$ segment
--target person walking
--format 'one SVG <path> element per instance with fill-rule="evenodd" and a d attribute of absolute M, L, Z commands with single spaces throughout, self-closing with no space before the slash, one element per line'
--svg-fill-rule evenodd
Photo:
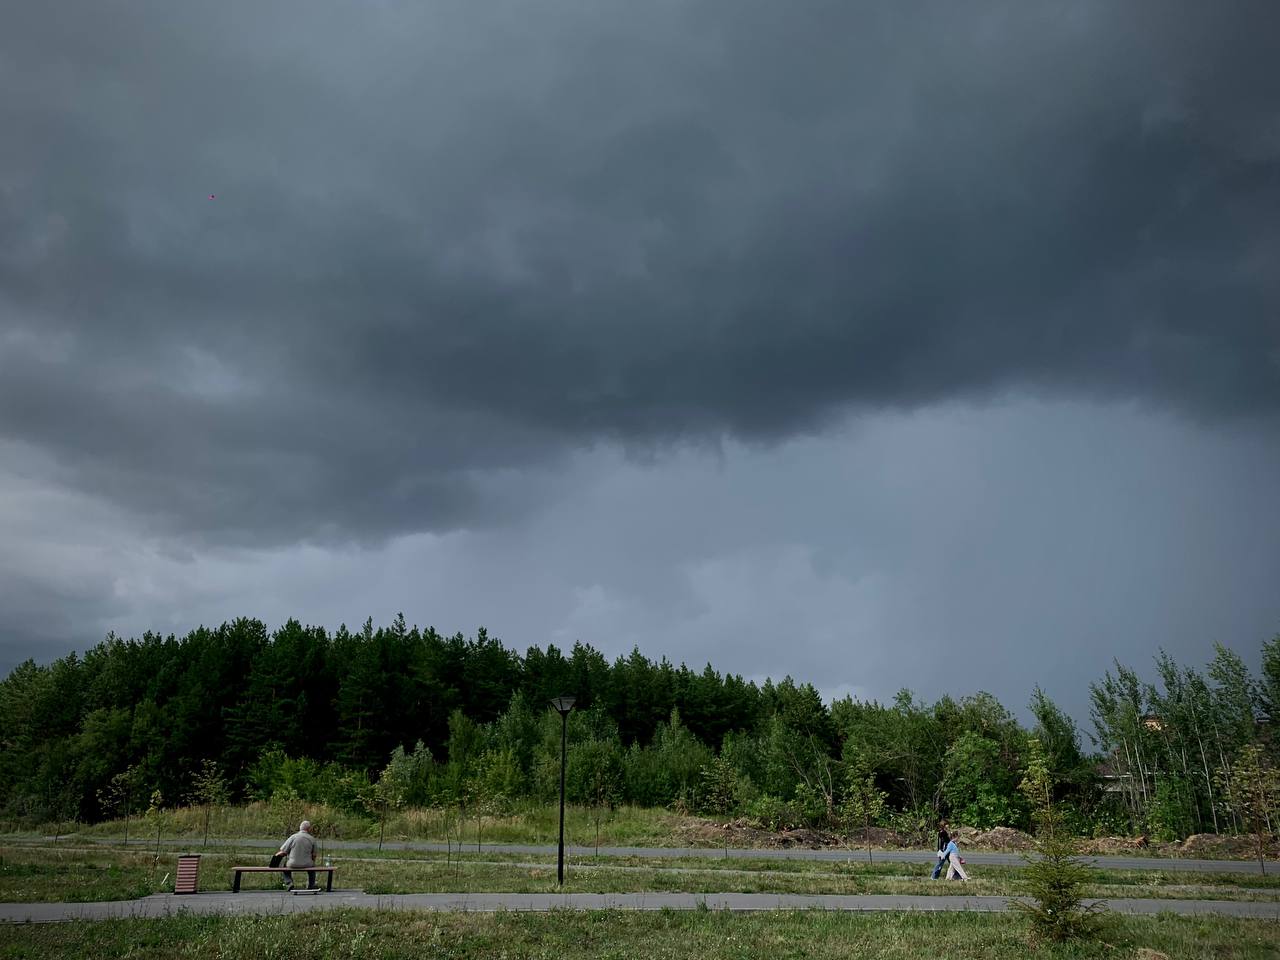
<path fill-rule="evenodd" d="M 304 820 L 300 823 L 298 832 L 290 836 L 281 846 L 276 855 L 286 857 L 284 865 L 287 869 L 281 874 L 285 889 L 290 891 L 294 889 L 291 868 L 306 868 L 315 866 L 316 841 L 312 834 L 312 823 L 308 820 Z M 308 889 L 317 889 L 315 870 L 308 870 Z"/>
<path fill-rule="evenodd" d="M 945 852 L 950 839 L 946 820 L 940 820 L 939 824 L 937 848 L 937 863 L 932 873 L 931 879 L 937 880 L 949 860 Z"/>
<path fill-rule="evenodd" d="M 969 879 L 964 869 L 964 863 L 953 836 L 948 842 L 945 851 L 949 865 L 946 879 L 951 880 L 957 877 L 966 883 Z"/>

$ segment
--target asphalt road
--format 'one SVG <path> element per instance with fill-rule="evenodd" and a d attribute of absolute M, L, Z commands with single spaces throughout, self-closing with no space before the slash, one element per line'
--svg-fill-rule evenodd
<path fill-rule="evenodd" d="M 329 909 L 356 908 L 385 910 L 470 912 L 574 910 L 691 910 L 703 908 L 731 911 L 800 910 L 814 909 L 856 912 L 911 911 L 961 911 L 1002 912 L 1010 909 L 1011 898 L 982 896 L 935 896 L 747 894 L 739 893 L 703 894 L 659 893 L 601 894 L 526 894 L 504 893 L 377 895 L 339 891 L 307 895 L 255 891 L 237 894 L 211 893 L 182 896 L 163 894 L 127 902 L 0 904 L 0 923 L 38 923 L 100 920 L 118 918 L 163 918 L 183 913 L 195 915 L 277 915 Z M 1129 914 L 1219 915 L 1280 921 L 1280 902 L 1256 902 L 1138 899 L 1113 899 L 1099 902 L 1112 911 Z"/>
<path fill-rule="evenodd" d="M 601 846 L 598 851 L 601 857 L 668 858 L 716 858 L 765 860 L 866 861 L 866 850 L 788 848 L 717 848 Z M 1108 856 L 1089 856 L 1081 859 L 1100 869 L 1213 873 L 1259 874 L 1257 861 Z M 516 854 L 549 858 L 553 863 L 558 849 L 552 845 L 502 844 L 484 843 L 478 851 L 475 844 L 463 844 L 461 853 Z M 874 861 L 933 865 L 937 858 L 931 850 L 875 850 L 872 854 Z M 1024 866 L 1021 854 L 972 851 L 964 850 L 962 854 L 968 864 L 979 865 Z M 384 850 L 445 853 L 447 849 L 457 852 L 459 846 L 425 842 L 388 842 L 383 845 Z M 321 854 L 341 850 L 374 850 L 377 845 L 369 841 L 320 840 Z M 257 849 L 276 849 L 279 839 L 209 840 L 210 845 Z M 198 851 L 201 842 L 189 838 L 163 841 L 165 846 Z M 566 857 L 592 857 L 597 852 L 593 846 L 566 846 Z M 75 843 L 91 842 L 119 847 L 121 841 L 71 837 L 62 839 Z M 154 841 L 141 840 L 129 845 L 145 849 L 154 846 Z M 1271 871 L 1280 874 L 1280 864 L 1270 862 Z"/>

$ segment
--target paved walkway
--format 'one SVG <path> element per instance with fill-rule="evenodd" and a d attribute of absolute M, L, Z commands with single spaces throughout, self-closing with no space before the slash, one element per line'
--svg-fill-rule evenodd
<path fill-rule="evenodd" d="M 602 846 L 598 849 L 601 857 L 668 858 L 717 858 L 769 860 L 866 861 L 866 850 L 834 848 L 713 848 Z M 1101 869 L 1253 874 L 1260 873 L 1257 861 L 1110 856 L 1085 856 L 1082 860 Z M 469 856 L 479 853 L 524 855 L 554 858 L 558 849 L 553 845 L 507 844 L 484 843 L 479 851 L 475 844 L 462 845 L 461 852 Z M 872 855 L 876 862 L 931 864 L 936 863 L 936 854 L 925 850 L 875 850 Z M 963 850 L 965 861 L 977 865 L 1025 866 L 1021 854 Z M 383 850 L 445 853 L 447 849 L 457 854 L 459 847 L 439 843 L 410 841 L 384 843 Z M 241 840 L 209 840 L 210 846 L 262 849 L 275 849 L 279 840 L 254 838 Z M 321 851 L 376 849 L 377 844 L 369 841 L 320 840 Z M 196 839 L 164 840 L 164 846 L 196 850 L 202 843 Z M 593 857 L 597 849 L 591 846 L 566 846 L 566 856 Z M 62 838 L 73 843 L 87 843 L 120 846 L 121 840 L 72 837 Z M 154 847 L 154 840 L 140 840 L 129 844 L 141 848 Z"/>
<path fill-rule="evenodd" d="M 37 923 L 120 918 L 162 918 L 181 914 L 204 915 L 278 915 L 328 909 L 357 908 L 385 910 L 469 912 L 575 910 L 692 910 L 704 907 L 714 910 L 745 911 L 814 909 L 855 912 L 898 911 L 956 911 L 1001 912 L 1010 909 L 1011 898 L 984 896 L 940 896 L 640 893 L 622 894 L 526 894 L 504 893 L 377 895 L 343 891 L 306 895 L 256 891 L 247 893 L 208 893 L 184 896 L 158 895 L 128 902 L 0 904 L 0 922 Z M 1119 913 L 1140 914 L 1220 915 L 1280 921 L 1280 902 L 1243 902 L 1196 900 L 1115 899 L 1098 902 Z"/>

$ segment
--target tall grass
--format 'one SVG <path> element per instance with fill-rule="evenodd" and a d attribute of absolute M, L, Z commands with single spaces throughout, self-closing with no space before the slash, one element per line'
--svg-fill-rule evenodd
<path fill-rule="evenodd" d="M 463 818 L 456 807 L 410 808 L 395 811 L 386 819 L 385 834 L 387 841 L 409 840 L 459 844 L 465 850 L 500 843 L 554 844 L 559 834 L 558 806 L 527 801 L 501 816 L 486 815 L 478 819 L 470 809 Z M 320 840 L 378 840 L 380 830 L 378 820 L 317 803 L 293 801 L 286 803 L 256 802 L 241 806 L 214 807 L 209 819 L 209 836 L 221 839 L 282 838 L 295 831 L 301 819 L 310 819 Z M 610 845 L 682 845 L 679 828 L 691 819 L 660 808 L 621 807 L 599 814 L 600 843 Z M 197 805 L 165 811 L 163 836 L 204 840 L 206 808 Z M 593 807 L 573 806 L 566 807 L 566 844 L 589 846 L 595 843 L 597 810 Z M 112 820 L 92 825 L 60 826 L 59 832 L 91 837 L 118 838 L 124 835 L 124 820 Z M 53 837 L 53 824 L 43 825 L 38 832 Z M 130 824 L 131 841 L 138 833 L 136 825 Z"/>
<path fill-rule="evenodd" d="M 115 956 L 141 960 L 215 956 L 221 960 L 333 960 L 357 957 L 367 960 L 512 957 L 581 960 L 588 958 L 704 958 L 708 960 L 786 960 L 803 957 L 818 960 L 905 960 L 942 954 L 954 960 L 1010 960 L 1029 956 L 1026 924 L 1008 916 L 981 914 L 890 914 L 856 915 L 813 912 L 734 914 L 715 912 L 640 912 L 451 914 L 328 911 L 287 917 L 196 917 L 0 927 L 0 957 L 38 957 L 42 960 Z M 1276 957 L 1280 928 L 1275 922 L 1221 918 L 1184 918 L 1167 916 L 1116 918 L 1102 943 L 1062 947 L 1045 946 L 1033 953 L 1040 960 L 1132 960 L 1150 949 L 1174 958 L 1214 958 L 1218 960 L 1262 960 Z"/>
<path fill-rule="evenodd" d="M 157 863 L 150 854 L 141 852 L 87 852 L 70 849 L 42 849 L 38 851 L 19 849 L 0 850 L 0 900 L 11 902 L 85 902 L 132 899 L 158 892 L 172 891 L 175 861 L 170 858 Z"/>

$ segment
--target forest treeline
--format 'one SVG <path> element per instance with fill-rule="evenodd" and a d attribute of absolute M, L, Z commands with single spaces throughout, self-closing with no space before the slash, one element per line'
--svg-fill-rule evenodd
<path fill-rule="evenodd" d="M 1263 644 L 1261 676 L 1253 676 L 1240 656 L 1219 644 L 1204 670 L 1158 656 L 1150 682 L 1118 662 L 1091 686 L 1091 744 L 1086 746 L 1072 719 L 1037 688 L 1029 699 L 1030 729 L 987 692 L 924 703 L 904 689 L 890 704 L 843 699 L 827 705 L 812 685 L 788 679 L 756 685 L 737 675 L 650 660 L 638 650 L 611 662 L 588 644 L 513 652 L 482 629 L 470 638 L 407 626 L 402 615 L 387 627 L 331 631 L 290 621 L 272 633 L 259 620 L 241 619 L 179 637 L 150 634 L 130 641 L 113 636 L 87 652 L 43 665 L 28 660 L 0 683 L 0 806 L 8 816 L 35 822 L 100 819 L 152 805 L 302 798 L 375 815 L 399 805 L 457 804 L 499 809 L 524 797 L 552 799 L 559 788 L 560 719 L 546 705 L 554 695 L 577 698 L 569 720 L 568 793 L 574 803 L 659 805 L 754 818 L 766 825 L 836 826 L 852 821 L 915 828 L 942 813 L 971 826 L 1026 826 L 1030 814 L 1019 786 L 1033 752 L 1050 766 L 1059 806 L 1081 833 L 1141 832 L 1159 838 L 1248 829 L 1250 809 L 1273 818 L 1280 746 L 1269 719 L 1280 715 L 1280 636 Z"/>

